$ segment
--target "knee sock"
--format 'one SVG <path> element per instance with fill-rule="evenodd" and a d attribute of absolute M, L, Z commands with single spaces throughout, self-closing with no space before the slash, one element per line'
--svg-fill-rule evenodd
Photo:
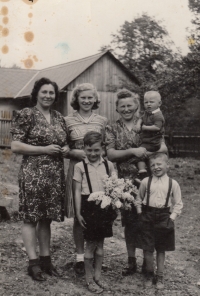
<path fill-rule="evenodd" d="M 76 254 L 76 262 L 79 262 L 84 261 L 84 254 Z"/>
<path fill-rule="evenodd" d="M 84 258 L 85 271 L 85 275 L 86 283 L 91 283 L 89 282 L 93 281 L 93 258 Z"/>
<path fill-rule="evenodd" d="M 94 274 L 95 280 L 99 280 L 101 276 L 101 271 L 102 267 L 103 257 L 102 255 L 95 254 L 94 261 L 95 266 L 94 269 Z"/>
<path fill-rule="evenodd" d="M 32 266 L 39 265 L 39 261 L 38 258 L 36 259 L 30 259 L 29 262 L 29 266 Z"/>

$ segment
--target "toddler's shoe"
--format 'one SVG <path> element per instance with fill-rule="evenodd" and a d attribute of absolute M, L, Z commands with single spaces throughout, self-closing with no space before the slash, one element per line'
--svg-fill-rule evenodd
<path fill-rule="evenodd" d="M 140 172 L 139 174 L 139 178 L 141 181 L 145 178 L 148 177 L 148 173 L 146 172 Z"/>
<path fill-rule="evenodd" d="M 74 269 L 77 275 L 84 275 L 85 271 L 84 262 L 82 261 L 78 261 L 80 262 L 76 262 L 74 266 Z"/>
<path fill-rule="evenodd" d="M 156 275 L 155 279 L 156 289 L 160 290 L 164 288 L 164 283 L 163 276 L 159 275 Z"/>

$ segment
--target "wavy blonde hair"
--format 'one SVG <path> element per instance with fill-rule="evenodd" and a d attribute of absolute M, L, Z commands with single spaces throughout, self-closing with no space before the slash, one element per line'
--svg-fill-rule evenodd
<path fill-rule="evenodd" d="M 80 84 L 75 87 L 72 92 L 70 104 L 73 108 L 75 110 L 79 110 L 80 106 L 79 108 L 78 98 L 79 94 L 83 91 L 85 91 L 89 90 L 93 91 L 94 99 L 95 97 L 96 101 L 93 106 L 92 109 L 94 110 L 99 108 L 100 100 L 99 95 L 96 89 L 93 85 L 94 84 L 86 83 L 82 83 L 84 84 Z"/>

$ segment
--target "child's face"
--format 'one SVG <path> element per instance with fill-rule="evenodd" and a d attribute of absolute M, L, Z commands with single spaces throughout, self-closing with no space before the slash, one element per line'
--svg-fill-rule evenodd
<path fill-rule="evenodd" d="M 169 167 L 168 162 L 161 157 L 159 157 L 155 159 L 151 159 L 150 162 L 150 167 L 152 174 L 156 176 L 157 177 L 161 177 L 165 174 L 167 173 Z"/>
<path fill-rule="evenodd" d="M 153 112 L 151 111 L 153 111 L 157 109 L 161 106 L 161 102 L 160 98 L 159 98 L 155 95 L 146 95 L 144 99 L 144 106 L 145 110 Z"/>
<path fill-rule="evenodd" d="M 86 112 L 91 110 L 95 102 L 95 99 L 94 94 L 92 90 L 84 90 L 86 91 L 81 91 L 78 97 L 78 103 L 81 110 Z"/>
<path fill-rule="evenodd" d="M 102 149 L 101 142 L 98 142 L 94 144 L 91 146 L 87 146 L 87 144 L 84 148 L 84 150 L 88 159 L 91 163 L 94 163 L 99 160 L 102 154 Z"/>

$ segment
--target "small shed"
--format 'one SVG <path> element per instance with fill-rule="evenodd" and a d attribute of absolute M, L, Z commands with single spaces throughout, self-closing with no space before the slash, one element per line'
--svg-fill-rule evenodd
<path fill-rule="evenodd" d="M 82 59 L 59 65 L 40 70 L 33 70 L 11 69 L 0 68 L 0 146 L 10 146 L 10 136 L 8 136 L 9 128 L 13 110 L 18 110 L 30 105 L 29 103 L 30 94 L 34 84 L 34 82 L 42 77 L 46 77 L 54 81 L 58 84 L 60 91 L 60 98 L 58 104 L 57 102 L 55 108 L 65 116 L 73 111 L 70 105 L 70 98 L 73 88 L 77 85 L 85 82 L 94 84 L 100 96 L 101 101 L 100 108 L 94 112 L 96 112 L 108 118 L 111 123 L 116 120 L 118 116 L 115 110 L 115 94 L 116 90 L 122 88 L 124 82 L 130 85 L 139 85 L 139 82 L 135 75 L 128 70 L 111 52 L 107 51 L 106 52 L 87 57 Z M 2 134 L 2 130 L 6 130 L 6 133 Z M 7 125 L 4 129 L 3 125 Z"/>

